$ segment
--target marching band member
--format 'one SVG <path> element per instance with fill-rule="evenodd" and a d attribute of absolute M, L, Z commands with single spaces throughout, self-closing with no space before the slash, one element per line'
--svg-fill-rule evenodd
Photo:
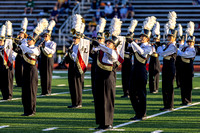
<path fill-rule="evenodd" d="M 190 105 L 192 101 L 192 90 L 193 86 L 192 83 L 194 74 L 193 73 L 194 70 L 193 65 L 193 61 L 196 55 L 196 52 L 194 47 L 195 41 L 195 36 L 193 36 L 194 30 L 194 24 L 193 22 L 189 22 L 187 26 L 187 30 L 186 30 L 188 38 L 187 37 L 187 42 L 188 46 L 185 46 L 182 50 L 178 49 L 178 54 L 181 58 L 181 73 L 180 71 L 181 76 L 180 81 L 181 79 L 181 97 L 182 101 L 181 105 Z"/>
<path fill-rule="evenodd" d="M 90 56 L 93 60 L 91 66 L 91 77 L 92 89 L 92 93 L 95 100 L 95 94 L 94 96 L 95 92 L 94 93 L 95 89 L 95 79 L 96 73 L 97 57 L 97 53 L 99 49 L 98 47 L 92 45 L 90 48 L 91 49 L 90 52 Z M 106 25 L 106 20 L 104 18 L 100 18 L 99 23 L 99 25 L 97 25 L 97 39 L 99 43 L 104 44 L 105 42 L 105 36 L 104 29 Z"/>
<path fill-rule="evenodd" d="M 176 69 L 176 82 L 177 88 L 176 86 L 177 89 L 180 88 L 180 80 L 181 76 L 180 78 L 181 72 L 180 74 L 181 68 L 181 56 L 177 55 L 175 63 Z M 182 28 L 181 24 L 178 24 L 178 29 L 177 30 L 178 34 L 177 41 L 178 39 L 177 47 L 181 50 L 184 46 L 184 36 L 182 34 L 183 30 L 182 32 Z"/>
<path fill-rule="evenodd" d="M 149 55 L 153 54 L 152 53 L 152 49 L 150 44 L 149 44 L 151 32 L 150 30 L 151 30 L 156 21 L 156 18 L 153 16 L 145 19 L 145 20 L 143 23 L 143 27 L 140 37 L 141 44 L 138 44 L 134 42 L 130 43 L 134 53 L 134 64 L 133 68 L 131 72 L 131 76 L 130 91 L 129 91 L 131 103 L 132 103 L 132 106 L 135 112 L 135 116 L 129 119 L 134 120 L 145 120 L 146 118 L 146 94 L 147 74 L 146 65 Z"/>
<path fill-rule="evenodd" d="M 0 37 L 0 71 L 1 74 L 0 79 L 0 88 L 2 93 L 3 99 L 1 100 L 11 100 L 13 96 L 13 77 L 12 54 L 12 23 L 10 21 L 6 21 L 6 26 L 4 25 L 2 25 Z M 5 39 L 5 34 L 7 37 L 7 39 Z"/>
<path fill-rule="evenodd" d="M 17 86 L 18 87 L 22 87 L 22 86 L 23 80 L 22 82 L 23 74 L 23 62 L 22 64 L 23 59 L 22 55 L 23 55 L 21 50 L 18 44 L 19 42 L 20 41 L 16 41 L 15 43 L 14 41 L 13 49 L 17 54 L 16 58 L 15 59 L 15 78 Z M 27 18 L 24 18 L 21 25 L 21 29 L 17 37 L 17 39 L 24 40 L 22 39 L 27 39 L 27 35 L 28 36 L 26 33 L 28 22 Z"/>
<path fill-rule="evenodd" d="M 164 107 L 159 110 L 162 111 L 173 110 L 174 92 L 173 84 L 175 76 L 175 67 L 176 51 L 177 49 L 175 44 L 177 32 L 175 29 L 176 21 L 176 14 L 173 10 L 173 12 L 169 12 L 169 13 L 168 17 L 169 21 L 165 26 L 165 35 L 167 35 L 166 47 L 165 45 L 158 47 L 157 53 L 161 56 L 163 57 L 163 61 L 162 76 L 162 91 Z"/>
<path fill-rule="evenodd" d="M 132 19 L 131 24 L 128 28 L 128 34 L 126 36 L 126 40 L 127 40 L 125 44 L 124 62 L 122 64 L 121 75 L 122 73 L 122 85 L 123 91 L 124 93 L 122 97 L 121 95 L 121 98 L 125 98 L 129 97 L 130 77 L 130 72 L 132 67 L 132 63 L 131 59 L 132 57 L 132 53 L 130 53 L 129 48 L 128 42 L 131 40 L 132 42 L 133 40 L 134 32 L 136 25 L 137 27 L 138 22 L 137 20 L 133 20 Z"/>
<path fill-rule="evenodd" d="M 48 26 L 47 30 L 44 31 L 44 40 L 41 45 L 40 43 L 41 53 L 41 65 L 40 69 L 41 85 L 42 91 L 41 95 L 50 95 L 51 93 L 51 87 L 52 75 L 54 62 L 53 55 L 56 51 L 56 43 L 53 41 L 51 41 L 51 37 L 52 31 L 55 25 L 56 24 L 54 20 L 51 20 Z"/>
<path fill-rule="evenodd" d="M 71 97 L 72 105 L 68 106 L 68 108 L 81 108 L 82 106 L 82 91 L 84 80 L 84 72 L 86 71 L 86 67 L 88 63 L 89 53 L 89 49 L 90 41 L 82 38 L 83 33 L 84 31 L 85 25 L 82 21 L 82 16 L 78 14 L 75 14 L 73 18 L 73 30 L 74 28 L 76 32 L 73 36 L 73 42 L 69 49 L 67 51 L 65 61 L 67 63 L 69 63 L 68 74 L 68 81 L 70 93 Z"/>
<path fill-rule="evenodd" d="M 113 18 L 111 22 L 110 31 L 111 36 L 105 41 L 106 45 L 106 46 L 97 42 L 98 41 L 92 41 L 93 45 L 98 46 L 100 50 L 99 49 L 97 60 L 96 76 L 95 87 L 95 110 L 96 122 L 99 126 L 94 129 L 98 130 L 101 130 L 112 129 L 113 122 L 114 108 L 115 93 L 116 79 L 116 72 L 118 57 L 117 50 L 116 50 L 120 42 L 117 36 L 120 34 L 121 30 L 121 23 L 122 23 L 119 19 L 115 18 Z"/>
<path fill-rule="evenodd" d="M 48 25 L 48 21 L 46 19 L 42 19 L 38 24 L 36 28 L 34 29 L 34 33 L 28 36 L 27 42 L 23 40 L 22 41 L 20 44 L 20 47 L 23 53 L 23 77 L 22 96 L 22 102 L 24 109 L 24 114 L 21 115 L 24 116 L 31 116 L 35 115 L 36 111 L 36 99 L 38 84 L 38 71 L 36 65 L 38 55 L 39 57 L 40 52 L 39 48 L 35 46 L 36 41 L 37 41 L 39 36 L 47 26 Z"/>
<path fill-rule="evenodd" d="M 153 39 L 154 43 L 153 41 L 152 46 L 153 53 L 150 57 L 149 68 L 149 85 L 150 93 L 158 93 L 159 87 L 159 79 L 160 67 L 160 63 L 158 55 L 156 52 L 157 51 L 157 47 L 160 46 L 160 26 L 159 22 L 156 22 L 155 26 L 154 26 L 152 34 L 153 35 Z"/>

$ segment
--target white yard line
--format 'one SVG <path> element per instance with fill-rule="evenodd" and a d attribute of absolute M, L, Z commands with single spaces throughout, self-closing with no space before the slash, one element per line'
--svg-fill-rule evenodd
<path fill-rule="evenodd" d="M 162 130 L 157 130 L 152 132 L 150 133 L 160 133 L 164 131 Z"/>
<path fill-rule="evenodd" d="M 2 125 L 4 126 L 0 126 L 0 129 L 5 128 L 10 126 L 8 125 Z"/>
<path fill-rule="evenodd" d="M 196 102 L 198 103 L 194 103 L 190 105 L 182 106 L 173 110 L 174 111 L 166 111 L 152 115 L 147 117 L 146 119 L 148 119 L 162 115 L 168 113 L 182 109 L 190 107 L 196 105 L 200 104 L 200 102 Z M 120 124 L 113 127 L 113 129 L 120 128 L 118 127 L 123 127 L 127 125 L 129 125 L 133 123 L 135 123 L 140 121 L 142 120 L 135 120 L 133 121 L 128 121 L 130 122 Z M 100 133 L 108 131 L 106 130 L 101 130 L 94 132 L 95 133 Z"/>
<path fill-rule="evenodd" d="M 53 93 L 49 96 L 52 96 L 62 94 L 67 94 L 71 92 L 61 92 L 59 93 Z M 45 95 L 38 95 L 37 98 L 44 97 L 48 97 Z M 13 101 L 21 99 L 22 98 L 14 98 L 10 101 Z M 7 102 L 9 100 L 0 100 L 0 102 Z M 91 89 L 85 89 L 82 91 L 91 91 Z"/>
<path fill-rule="evenodd" d="M 44 129 L 41 131 L 51 131 L 54 130 L 59 128 L 57 127 L 53 127 L 51 128 Z"/>

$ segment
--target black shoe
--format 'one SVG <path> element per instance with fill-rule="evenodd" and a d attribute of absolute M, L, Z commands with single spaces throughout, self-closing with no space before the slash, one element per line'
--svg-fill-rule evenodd
<path fill-rule="evenodd" d="M 120 97 L 122 98 L 129 98 L 129 95 L 124 95 L 122 96 Z"/>
<path fill-rule="evenodd" d="M 26 113 L 22 114 L 20 115 L 22 116 L 27 116 L 29 114 L 24 114 Z"/>
<path fill-rule="evenodd" d="M 104 127 L 104 131 L 105 130 L 113 129 L 113 126 L 112 125 L 108 125 Z"/>
<path fill-rule="evenodd" d="M 187 105 L 191 105 L 191 103 L 181 103 L 180 105 L 184 106 Z"/>
<path fill-rule="evenodd" d="M 146 120 L 146 119 L 145 115 L 144 117 L 139 117 L 135 116 L 129 119 L 132 120 Z"/>
<path fill-rule="evenodd" d="M 96 130 L 103 130 L 104 126 L 100 125 L 99 126 L 94 129 Z"/>
<path fill-rule="evenodd" d="M 34 113 L 30 114 L 27 114 L 25 113 L 20 116 L 34 116 L 35 114 Z"/>
<path fill-rule="evenodd" d="M 171 108 L 160 108 L 160 111 L 173 111 L 175 109 Z"/>

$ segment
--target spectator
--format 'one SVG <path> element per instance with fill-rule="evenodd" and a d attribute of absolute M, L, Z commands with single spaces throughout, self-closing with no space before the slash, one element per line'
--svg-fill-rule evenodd
<path fill-rule="evenodd" d="M 40 20 L 38 16 L 37 16 L 33 23 L 34 29 L 36 27 Z"/>
<path fill-rule="evenodd" d="M 24 15 L 26 15 L 27 9 L 30 9 L 30 14 L 31 16 L 34 6 L 34 1 L 32 0 L 28 0 L 26 4 L 26 6 L 24 10 Z"/>
<path fill-rule="evenodd" d="M 60 11 L 61 14 L 65 11 L 68 15 L 70 7 L 69 0 L 65 0 L 65 1 L 62 5 Z"/>
<path fill-rule="evenodd" d="M 94 15 L 96 19 L 97 22 L 99 22 L 100 17 L 102 17 L 103 16 L 101 10 L 100 12 L 100 8 L 98 8 L 98 9 L 95 13 Z"/>
<path fill-rule="evenodd" d="M 91 22 L 89 22 L 88 27 L 89 25 L 88 29 L 91 34 L 95 29 L 95 28 L 97 25 L 96 19 L 97 18 L 93 17 Z"/>
<path fill-rule="evenodd" d="M 125 19 L 127 14 L 128 8 L 127 10 L 126 5 L 123 5 L 123 8 L 120 9 L 120 15 L 122 19 Z"/>
<path fill-rule="evenodd" d="M 131 19 L 133 19 L 135 13 L 134 12 L 134 8 L 131 3 L 129 3 L 128 10 L 126 16 L 127 19 L 129 14 L 131 15 Z"/>
<path fill-rule="evenodd" d="M 120 13 L 118 9 L 118 8 L 115 7 L 113 13 L 112 12 L 112 17 L 115 17 L 120 18 Z"/>
<path fill-rule="evenodd" d="M 52 12 L 51 13 L 50 19 L 52 20 L 56 20 L 54 21 L 58 22 L 58 19 L 59 13 L 56 6 L 55 6 Z"/>
<path fill-rule="evenodd" d="M 91 5 L 91 9 L 97 9 L 97 4 L 96 0 L 93 0 Z"/>
<path fill-rule="evenodd" d="M 60 10 L 62 5 L 64 2 L 64 0 L 58 0 L 56 4 L 57 9 Z"/>
<path fill-rule="evenodd" d="M 99 8 L 101 4 L 101 0 L 96 0 L 97 6 L 97 8 Z"/>
<path fill-rule="evenodd" d="M 106 4 L 104 11 L 105 13 L 105 17 L 110 18 L 112 17 L 113 7 L 112 7 L 110 2 L 107 2 L 107 6 Z"/>
<path fill-rule="evenodd" d="M 75 6 L 80 3 L 78 0 L 75 0 L 74 5 Z"/>

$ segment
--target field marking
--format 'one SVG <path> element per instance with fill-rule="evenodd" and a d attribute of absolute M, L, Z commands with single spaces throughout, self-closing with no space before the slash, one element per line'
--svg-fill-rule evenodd
<path fill-rule="evenodd" d="M 56 86 L 63 87 L 61 86 L 66 86 L 66 84 L 59 84 Z"/>
<path fill-rule="evenodd" d="M 160 133 L 164 131 L 162 130 L 157 130 L 152 132 L 150 133 Z"/>
<path fill-rule="evenodd" d="M 5 128 L 10 126 L 8 125 L 3 125 L 5 126 L 0 126 L 0 129 Z"/>
<path fill-rule="evenodd" d="M 42 129 L 42 131 L 50 131 L 60 128 L 58 127 L 54 127 L 50 128 Z"/>
<path fill-rule="evenodd" d="M 200 87 L 196 87 L 193 89 L 200 89 Z"/>
<path fill-rule="evenodd" d="M 67 94 L 71 92 L 60 92 L 58 93 L 53 93 L 49 96 L 52 96 L 62 94 Z M 14 99 L 10 100 L 11 101 L 19 100 L 22 98 L 12 98 Z M 38 95 L 37 98 L 44 97 L 46 97 L 46 95 Z M 90 91 L 93 89 L 83 89 L 83 91 Z M 0 104 L 2 102 L 6 102 L 9 100 L 0 100 Z M 91 87 L 91 85 L 86 85 L 83 87 Z M 122 85 L 118 85 L 115 87 L 119 88 L 117 87 L 122 87 Z M 61 86 L 65 84 L 59 84 Z M 57 86 L 58 86 L 58 85 L 57 84 Z"/>
<path fill-rule="evenodd" d="M 53 93 L 49 96 L 52 96 L 62 94 L 67 94 L 71 92 L 60 92 L 58 93 Z M 48 97 L 45 95 L 38 95 L 37 98 L 44 97 Z M 10 100 L 11 101 L 18 100 L 22 98 L 12 98 L 14 99 Z M 0 100 L 0 104 L 2 102 L 7 102 L 9 100 Z M 91 91 L 93 89 L 85 89 L 82 91 Z"/>
<path fill-rule="evenodd" d="M 172 111 L 165 111 L 160 113 L 154 114 L 150 116 L 147 116 L 146 119 L 148 119 L 162 115 L 168 113 L 176 111 L 182 109 L 196 105 L 200 104 L 200 102 L 196 102 L 198 103 L 192 103 L 194 104 L 182 106 L 178 108 L 176 108 Z M 134 120 L 132 121 L 131 121 L 117 125 L 112 128 L 114 129 L 128 125 L 133 124 L 131 123 L 135 123 L 143 120 Z M 94 132 L 95 133 L 100 133 L 108 131 L 109 130 L 101 130 Z"/>

